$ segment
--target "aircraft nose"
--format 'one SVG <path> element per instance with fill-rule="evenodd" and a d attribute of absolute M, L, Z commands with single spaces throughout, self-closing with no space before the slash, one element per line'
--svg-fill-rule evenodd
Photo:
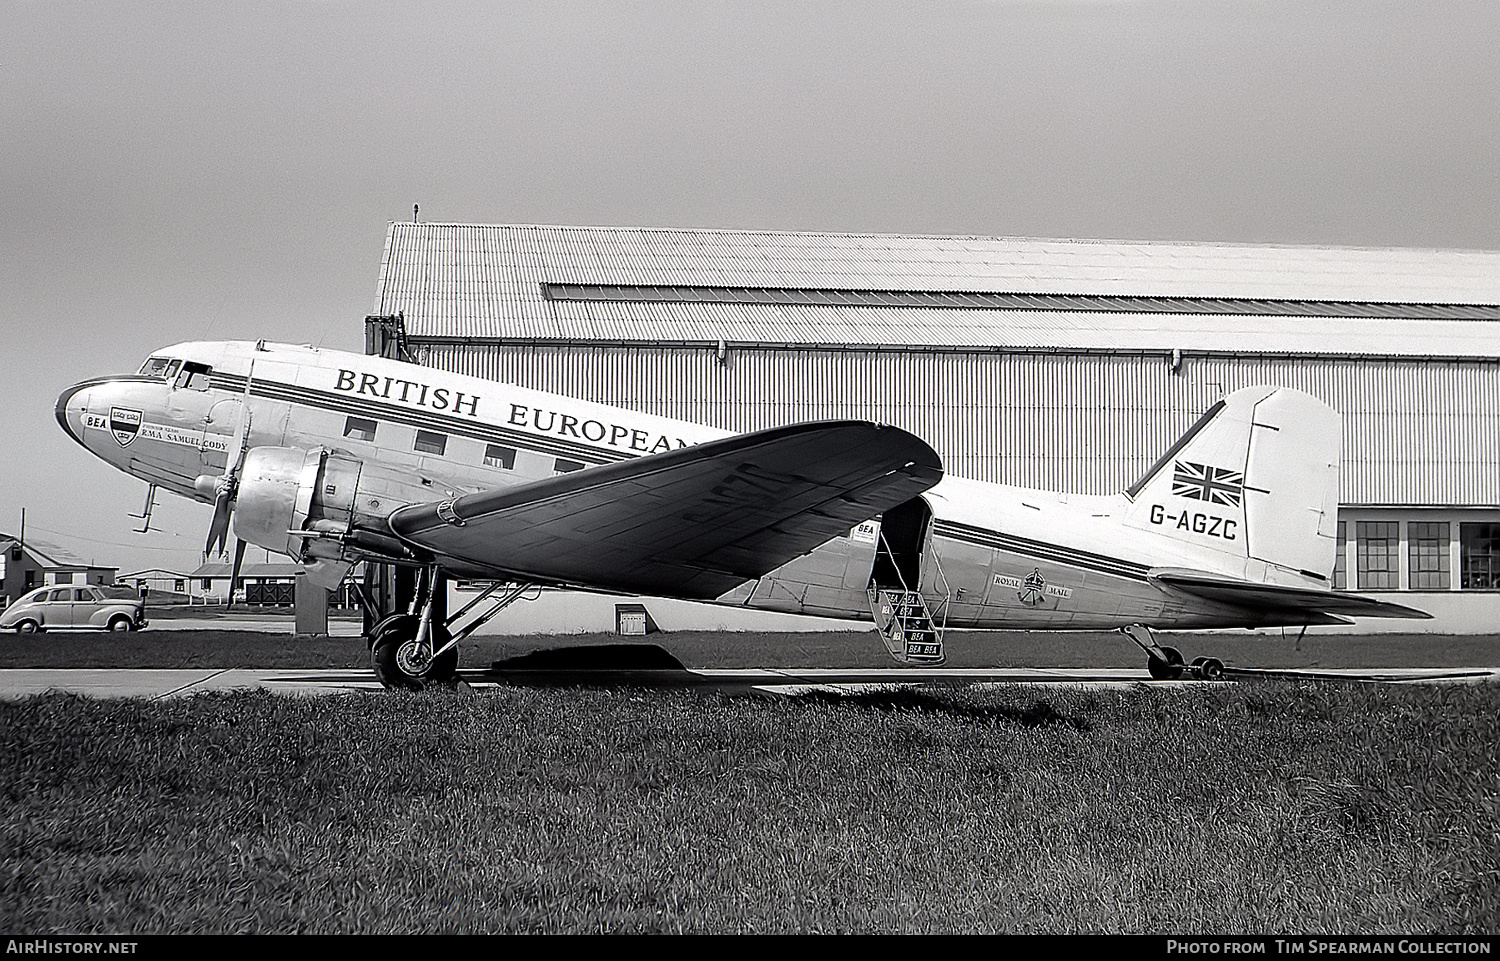
<path fill-rule="evenodd" d="M 89 414 L 91 395 L 91 383 L 85 382 L 68 387 L 59 395 L 55 408 L 55 415 L 62 429 L 76 442 L 83 445 L 83 420 Z"/>

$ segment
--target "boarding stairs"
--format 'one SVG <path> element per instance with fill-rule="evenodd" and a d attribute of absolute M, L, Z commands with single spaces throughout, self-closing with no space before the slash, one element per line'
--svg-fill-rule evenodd
<path fill-rule="evenodd" d="M 898 572 L 899 586 L 871 584 L 867 592 L 872 616 L 891 656 L 901 663 L 910 664 L 937 665 L 945 660 L 942 641 L 943 630 L 920 590 L 912 589 Z M 945 623 L 947 598 L 945 593 L 943 603 Z M 938 570 L 939 579 L 946 588 L 946 581 Z"/>
<path fill-rule="evenodd" d="M 871 608 L 877 628 L 881 633 L 890 654 L 901 663 L 922 664 L 938 664 L 944 660 L 940 630 L 936 626 L 921 592 L 910 590 L 870 589 Z"/>

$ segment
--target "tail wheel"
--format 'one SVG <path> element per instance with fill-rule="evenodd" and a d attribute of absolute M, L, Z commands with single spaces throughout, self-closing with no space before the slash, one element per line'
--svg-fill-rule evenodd
<path fill-rule="evenodd" d="M 1211 657 L 1195 658 L 1196 673 L 1198 677 L 1207 680 L 1215 680 L 1223 677 L 1224 665 L 1219 659 Z"/>
<path fill-rule="evenodd" d="M 455 677 L 459 655 L 457 645 L 433 658 L 427 655 L 428 646 L 418 643 L 417 636 L 420 620 L 416 615 L 403 615 L 385 620 L 377 629 L 371 648 L 373 669 L 383 686 L 396 690 L 420 690 L 431 685 L 448 683 Z M 431 625 L 433 645 L 440 648 L 448 642 L 449 634 L 443 626 L 435 623 Z"/>
<path fill-rule="evenodd" d="M 1152 656 L 1148 658 L 1148 672 L 1153 679 L 1162 680 L 1173 680 L 1181 678 L 1185 669 L 1185 663 L 1182 655 L 1177 649 L 1170 647 L 1160 647 L 1163 657 Z"/>

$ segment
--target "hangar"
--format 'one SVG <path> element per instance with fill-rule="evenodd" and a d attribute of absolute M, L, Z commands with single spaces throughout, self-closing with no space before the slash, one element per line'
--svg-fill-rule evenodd
<path fill-rule="evenodd" d="M 1125 489 L 1211 404 L 1236 387 L 1266 383 L 1300 387 L 1343 413 L 1342 488 L 1336 587 L 1398 598 L 1435 614 L 1427 628 L 1442 632 L 1488 631 L 1500 613 L 1500 252 L 679 229 L 393 223 L 388 231 L 373 314 L 367 319 L 367 350 L 425 365 L 739 431 L 830 417 L 866 418 L 905 427 L 933 444 L 951 474 L 1008 484 L 1098 495 Z"/>

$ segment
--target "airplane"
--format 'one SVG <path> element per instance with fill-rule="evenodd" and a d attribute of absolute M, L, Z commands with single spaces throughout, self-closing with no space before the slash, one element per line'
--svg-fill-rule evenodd
<path fill-rule="evenodd" d="M 1223 662 L 1200 656 L 1191 664 L 1157 637 L 1159 631 L 1349 623 L 1351 617 L 1428 618 L 1413 608 L 1331 589 L 1338 505 L 1340 426 L 1338 414 L 1310 394 L 1278 385 L 1241 388 L 1215 403 L 1129 489 L 1109 496 L 1049 492 L 947 476 L 934 449 L 910 432 L 857 419 L 801 423 L 742 434 L 382 358 L 284 343 L 186 342 L 153 352 L 137 373 L 93 378 L 63 390 L 54 409 L 62 430 L 103 461 L 146 482 L 153 487 L 215 506 L 204 552 L 223 551 L 232 522 L 237 570 L 246 542 L 300 561 L 311 584 L 334 589 L 361 560 L 411 568 L 417 588 L 406 605 L 373 605 L 367 641 L 376 675 L 386 687 L 410 690 L 453 681 L 461 639 L 536 586 L 675 598 L 748 608 L 872 622 L 896 661 L 940 665 L 947 629 L 1119 630 L 1144 651 L 1152 678 L 1219 677 Z M 490 583 L 487 590 L 452 618 L 446 612 L 446 583 L 454 578 Z M 492 604 L 459 627 L 459 620 L 484 599 Z"/>

